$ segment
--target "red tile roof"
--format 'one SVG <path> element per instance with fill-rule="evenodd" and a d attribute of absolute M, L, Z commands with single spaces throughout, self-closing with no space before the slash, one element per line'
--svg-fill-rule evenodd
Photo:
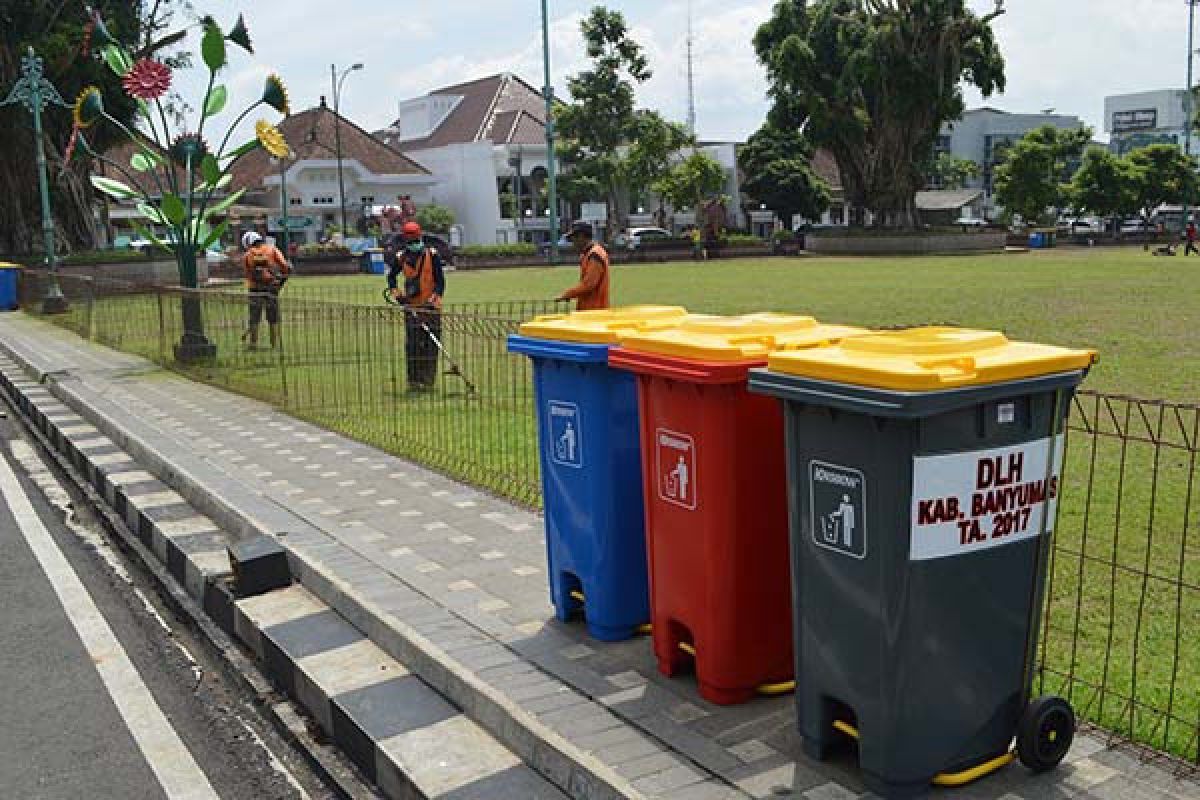
<path fill-rule="evenodd" d="M 381 175 L 428 175 L 427 170 L 397 150 L 372 136 L 366 131 L 342 116 L 340 120 L 340 135 L 343 160 L 356 160 L 373 173 Z M 299 160 L 336 158 L 334 123 L 336 116 L 329 107 L 324 104 L 290 116 L 277 125 Z M 266 175 L 275 173 L 277 167 L 271 164 L 269 155 L 261 147 L 242 158 L 233 169 L 233 187 L 260 188 Z"/>
<path fill-rule="evenodd" d="M 463 98 L 430 135 L 420 139 L 403 141 L 394 133 L 398 122 L 375 135 L 383 141 L 406 152 L 435 148 L 447 145 L 484 141 L 531 144 L 544 141 L 545 103 L 540 92 L 515 75 L 504 73 L 430 91 L 428 96 L 458 96 Z"/>

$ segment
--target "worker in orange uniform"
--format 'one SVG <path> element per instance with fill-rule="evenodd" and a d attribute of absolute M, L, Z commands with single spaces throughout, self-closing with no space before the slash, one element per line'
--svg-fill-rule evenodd
<path fill-rule="evenodd" d="M 439 340 L 442 334 L 441 305 L 445 288 L 444 263 L 438 251 L 424 243 L 420 224 L 410 221 L 402 226 L 403 246 L 397 250 L 387 276 L 387 284 L 393 299 L 405 306 L 405 347 L 407 384 L 411 392 L 429 391 L 434 388 L 438 371 Z M 403 275 L 403 288 L 398 284 Z"/>
<path fill-rule="evenodd" d="M 243 236 L 242 243 L 245 254 L 243 261 L 246 288 L 249 293 L 249 325 L 242 339 L 247 342 L 247 349 L 257 349 L 259 327 L 264 313 L 268 321 L 270 342 L 272 349 L 280 345 L 279 316 L 279 294 L 290 275 L 291 266 L 280 250 L 266 242 L 260 234 L 250 231 Z"/>
<path fill-rule="evenodd" d="M 559 297 L 559 301 L 575 300 L 577 310 L 609 309 L 610 261 L 606 248 L 593 240 L 593 227 L 587 222 L 576 222 L 567 234 L 575 249 L 580 255 L 580 280 L 577 285 L 563 292 Z"/>

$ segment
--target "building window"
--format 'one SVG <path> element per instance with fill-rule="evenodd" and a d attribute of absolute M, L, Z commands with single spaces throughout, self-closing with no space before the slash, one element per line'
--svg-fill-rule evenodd
<path fill-rule="evenodd" d="M 296 206 L 302 205 L 304 198 L 300 197 L 293 196 L 289 198 L 289 205 Z"/>
<path fill-rule="evenodd" d="M 360 199 L 362 205 L 367 206 L 374 205 L 376 199 L 372 196 L 362 196 Z"/>
<path fill-rule="evenodd" d="M 333 205 L 336 199 L 332 196 L 314 196 L 312 199 L 312 205 Z"/>

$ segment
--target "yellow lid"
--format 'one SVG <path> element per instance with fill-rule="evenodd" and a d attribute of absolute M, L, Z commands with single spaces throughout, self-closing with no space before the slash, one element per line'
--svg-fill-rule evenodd
<path fill-rule="evenodd" d="M 685 308 L 673 306 L 641 305 L 612 309 L 581 311 L 569 313 L 538 316 L 520 326 L 520 335 L 535 338 L 591 344 L 617 344 L 629 333 L 649 327 L 666 327 L 688 316 Z"/>
<path fill-rule="evenodd" d="M 768 355 L 774 350 L 818 347 L 847 337 L 864 333 L 864 329 L 845 326 L 820 324 L 813 317 L 772 313 L 756 313 L 738 316 L 691 315 L 672 328 L 661 330 L 645 330 L 632 333 L 622 340 L 621 345 L 629 350 L 711 362 L 765 361 Z"/>
<path fill-rule="evenodd" d="M 0 269 L 22 269 L 21 265 L 14 263 L 10 262 L 0 261 Z"/>
<path fill-rule="evenodd" d="M 930 391 L 970 385 L 987 384 L 1083 369 L 1095 362 L 1096 352 L 1023 342 L 1013 342 L 1000 332 L 941 327 L 926 327 L 895 331 L 880 331 L 844 340 L 837 346 L 817 350 L 772 353 L 768 367 L 775 372 L 857 385 L 911 391 Z"/>

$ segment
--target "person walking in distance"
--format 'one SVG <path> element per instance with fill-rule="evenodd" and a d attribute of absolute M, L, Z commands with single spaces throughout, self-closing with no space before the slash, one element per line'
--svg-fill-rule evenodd
<path fill-rule="evenodd" d="M 274 349 L 280 345 L 279 294 L 290 275 L 291 269 L 289 262 L 277 248 L 267 243 L 260 234 L 252 231 L 243 235 L 242 244 L 245 254 L 243 260 L 245 282 L 249 295 L 249 314 L 248 327 L 243 337 L 248 350 L 257 349 L 260 322 L 265 313 L 269 327 L 270 347 Z"/>
<path fill-rule="evenodd" d="M 442 330 L 441 305 L 445 289 L 444 262 L 437 250 L 424 244 L 420 224 L 408 221 L 402 228 L 403 246 L 396 252 L 387 276 L 387 284 L 392 297 L 405 307 L 405 341 L 406 373 L 409 392 L 429 391 L 434 388 L 438 371 L 438 344 L 433 337 L 441 338 Z M 398 283 L 403 276 L 403 287 Z"/>
<path fill-rule="evenodd" d="M 1185 230 L 1186 243 L 1184 256 L 1192 254 L 1200 255 L 1200 250 L 1197 249 L 1197 228 L 1194 220 L 1189 220 Z"/>
<path fill-rule="evenodd" d="M 563 292 L 557 299 L 561 301 L 575 300 L 577 310 L 609 309 L 610 267 L 610 258 L 605 248 L 593 240 L 593 227 L 587 222 L 577 222 L 571 227 L 568 236 L 575 249 L 580 255 L 580 280 L 576 285 Z"/>

